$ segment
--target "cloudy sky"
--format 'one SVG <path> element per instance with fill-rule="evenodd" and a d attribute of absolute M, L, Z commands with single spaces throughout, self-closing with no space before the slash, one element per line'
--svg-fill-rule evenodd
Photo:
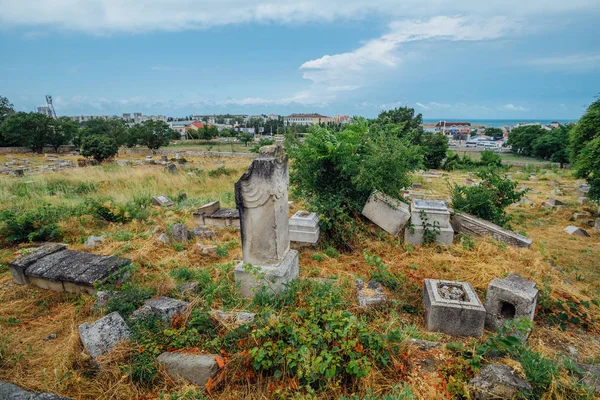
<path fill-rule="evenodd" d="M 323 113 L 374 116 L 380 111 L 402 105 L 412 106 L 426 118 L 533 119 L 577 119 L 600 92 L 600 3 L 596 0 L 427 0 L 0 0 L 0 94 L 8 97 L 17 109 L 29 111 L 44 103 L 44 94 L 53 94 L 58 115 L 119 114 L 125 112 L 176 116 L 189 114 L 318 112 Z"/>

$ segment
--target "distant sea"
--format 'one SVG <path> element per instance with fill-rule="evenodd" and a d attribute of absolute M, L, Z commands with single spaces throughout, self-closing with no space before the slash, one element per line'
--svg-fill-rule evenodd
<path fill-rule="evenodd" d="M 543 119 L 539 120 L 533 119 L 524 119 L 520 120 L 514 119 L 467 119 L 469 118 L 459 119 L 455 118 L 453 119 L 424 119 L 423 122 L 427 124 L 433 123 L 434 124 L 442 120 L 449 122 L 469 122 L 473 125 L 482 125 L 486 127 L 494 127 L 513 126 L 519 123 L 540 123 L 544 125 L 548 125 L 552 122 L 560 122 L 561 124 L 565 124 L 571 122 L 576 122 L 576 120 L 554 119 Z"/>

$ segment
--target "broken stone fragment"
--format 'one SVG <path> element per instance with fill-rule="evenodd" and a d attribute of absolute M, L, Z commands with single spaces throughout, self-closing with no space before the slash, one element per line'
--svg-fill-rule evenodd
<path fill-rule="evenodd" d="M 211 314 L 217 321 L 226 326 L 247 324 L 253 322 L 256 314 L 252 313 L 244 312 L 239 312 L 229 311 L 229 312 L 218 310 L 212 310 Z"/>
<path fill-rule="evenodd" d="M 408 205 L 396 199 L 390 197 L 378 191 L 374 191 L 369 198 L 362 211 L 363 215 L 385 231 L 393 235 L 397 235 L 410 218 L 410 211 Z"/>
<path fill-rule="evenodd" d="M 196 246 L 197 252 L 201 254 L 201 255 L 215 257 L 217 256 L 217 246 L 213 245 L 205 245 L 197 242 Z"/>
<path fill-rule="evenodd" d="M 93 249 L 98 245 L 104 241 L 106 236 L 102 235 L 103 236 L 89 236 L 84 245 L 85 249 Z"/>
<path fill-rule="evenodd" d="M 201 355 L 178 353 L 166 352 L 161 354 L 156 358 L 157 362 L 164 366 L 169 375 L 182 378 L 198 386 L 205 386 L 209 379 L 215 376 L 219 368 L 215 355 Z"/>
<path fill-rule="evenodd" d="M 168 236 L 164 233 L 163 233 L 157 237 L 156 241 L 159 243 L 164 244 L 166 245 L 170 243 L 170 240 Z"/>
<path fill-rule="evenodd" d="M 578 236 L 583 237 L 590 237 L 590 236 L 584 229 L 576 227 L 577 226 L 568 226 L 563 230 L 570 235 Z"/>
<path fill-rule="evenodd" d="M 162 207 L 166 207 L 174 205 L 174 202 L 170 200 L 167 196 L 163 195 L 160 195 L 152 197 L 152 201 L 154 205 L 160 206 Z"/>
<path fill-rule="evenodd" d="M 146 300 L 143 306 L 131 314 L 131 319 L 136 320 L 146 318 L 150 316 L 154 316 L 166 322 L 170 322 L 175 316 L 182 314 L 190 303 L 167 297 L 159 297 Z"/>
<path fill-rule="evenodd" d="M 91 357 L 95 359 L 107 353 L 120 342 L 129 339 L 131 334 L 130 330 L 123 319 L 118 312 L 114 312 L 90 324 L 86 323 L 80 325 L 79 330 L 80 338 L 84 348 Z"/>
<path fill-rule="evenodd" d="M 105 291 L 100 291 L 96 293 L 96 301 L 95 305 L 98 309 L 107 305 L 109 301 L 117 295 L 117 292 Z"/>
<path fill-rule="evenodd" d="M 195 238 L 206 239 L 214 238 L 217 234 L 212 230 L 208 229 L 204 227 L 197 227 L 188 231 L 188 238 L 191 239 Z"/>
<path fill-rule="evenodd" d="M 69 400 L 68 398 L 62 397 L 55 394 L 49 393 L 37 393 L 28 391 L 17 386 L 6 382 L 0 381 L 0 399 L 13 400 Z"/>
<path fill-rule="evenodd" d="M 356 288 L 358 295 L 358 302 L 361 307 L 366 307 L 375 305 L 386 302 L 386 298 L 380 283 L 375 281 L 370 281 L 365 284 L 362 279 L 357 279 L 356 284 Z"/>
<path fill-rule="evenodd" d="M 188 239 L 188 230 L 186 225 L 184 224 L 174 224 L 171 228 L 171 235 L 174 241 L 179 243 L 183 243 L 187 241 Z"/>
<path fill-rule="evenodd" d="M 470 399 L 475 400 L 513 399 L 528 394 L 532 391 L 531 385 L 519 377 L 510 367 L 503 365 L 488 364 L 481 369 L 478 375 L 471 380 L 468 385 Z"/>

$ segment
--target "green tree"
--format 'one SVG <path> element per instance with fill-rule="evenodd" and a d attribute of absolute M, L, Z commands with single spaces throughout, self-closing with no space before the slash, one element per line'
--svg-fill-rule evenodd
<path fill-rule="evenodd" d="M 571 161 L 575 163 L 580 153 L 586 145 L 589 142 L 600 135 L 600 98 L 590 105 L 582 117 L 573 128 L 570 133 L 569 153 Z"/>
<path fill-rule="evenodd" d="M 599 136 L 588 142 L 577 157 L 575 165 L 576 174 L 577 176 L 585 179 L 590 185 L 590 190 L 588 194 L 589 198 L 599 203 L 600 203 L 600 134 Z"/>
<path fill-rule="evenodd" d="M 119 146 L 124 145 L 127 140 L 128 132 L 128 127 L 123 120 L 119 119 L 115 120 L 108 120 L 97 118 L 98 119 L 93 119 L 84 123 L 82 128 L 80 137 L 76 139 L 74 144 L 80 145 L 84 137 L 96 135 L 109 136 L 115 140 Z"/>
<path fill-rule="evenodd" d="M 424 157 L 424 166 L 429 169 L 436 169 L 440 168 L 446 156 L 449 146 L 447 137 L 442 134 L 432 133 L 434 134 L 422 134 L 420 144 L 421 145 Z"/>
<path fill-rule="evenodd" d="M 533 156 L 533 144 L 538 138 L 543 136 L 546 132 L 540 125 L 532 125 L 530 126 L 518 127 L 510 132 L 507 144 L 512 146 L 512 152 L 521 154 L 527 156 Z"/>
<path fill-rule="evenodd" d="M 374 123 L 382 127 L 386 127 L 400 136 L 402 136 L 415 131 L 419 133 L 423 133 L 422 122 L 422 114 L 415 114 L 414 109 L 407 107 L 400 107 L 395 109 L 381 112 L 376 119 Z"/>
<path fill-rule="evenodd" d="M 569 135 L 569 127 L 562 126 L 552 130 L 535 139 L 532 148 L 532 155 L 536 157 L 560 163 L 561 168 L 563 168 L 565 163 L 569 161 L 568 153 Z"/>
<path fill-rule="evenodd" d="M 251 134 L 240 132 L 237 137 L 241 143 L 243 143 L 246 147 L 253 139 L 253 138 Z"/>
<path fill-rule="evenodd" d="M 10 115 L 4 119 L 0 128 L 1 134 L 6 145 L 11 146 L 18 146 L 31 147 L 34 152 L 41 153 L 44 147 L 48 142 L 51 131 L 51 127 L 52 119 L 45 115 L 38 113 L 33 113 L 18 112 L 18 113 Z"/>
<path fill-rule="evenodd" d="M 144 145 L 153 150 L 159 149 L 161 147 L 166 146 L 170 143 L 173 133 L 173 131 L 168 124 L 162 121 L 144 121 L 140 126 L 137 134 L 138 136 L 139 144 Z"/>
<path fill-rule="evenodd" d="M 503 130 L 499 128 L 491 127 L 485 129 L 485 135 L 493 137 L 498 137 L 498 136 L 502 137 L 503 135 Z"/>
<path fill-rule="evenodd" d="M 490 167 L 498 167 L 502 166 L 502 160 L 500 156 L 496 153 L 492 151 L 486 150 L 484 150 L 481 154 L 481 159 L 479 163 L 480 165 Z"/>
<path fill-rule="evenodd" d="M 8 116 L 13 114 L 15 113 L 13 104 L 5 97 L 0 95 L 0 123 Z"/>
<path fill-rule="evenodd" d="M 358 119 L 355 123 L 346 127 L 343 131 L 335 131 L 326 127 L 315 128 L 303 143 L 296 140 L 286 145 L 292 160 L 290 178 L 294 192 L 300 197 L 306 200 L 312 210 L 321 215 L 320 224 L 324 237 L 338 248 L 347 249 L 352 248 L 357 242 L 361 228 L 356 222 L 367 199 L 373 190 L 379 190 L 393 197 L 400 197 L 402 189 L 410 184 L 409 172 L 422 166 L 422 154 L 419 148 L 413 145 L 407 140 L 379 129 L 370 129 L 369 124 L 363 119 Z"/>
<path fill-rule="evenodd" d="M 106 135 L 92 135 L 84 137 L 81 149 L 81 155 L 85 157 L 92 157 L 100 163 L 107 159 L 114 157 L 118 152 L 119 147 L 115 139 Z"/>
<path fill-rule="evenodd" d="M 57 119 L 50 122 L 50 130 L 48 135 L 47 142 L 49 144 L 54 148 L 55 152 L 58 152 L 59 146 L 69 144 L 73 138 L 77 135 L 79 128 L 78 124 L 69 117 L 61 117 Z"/>

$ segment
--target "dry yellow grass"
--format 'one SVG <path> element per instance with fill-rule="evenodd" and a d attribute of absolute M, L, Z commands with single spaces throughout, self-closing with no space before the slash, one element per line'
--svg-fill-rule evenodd
<path fill-rule="evenodd" d="M 391 270 L 406 275 L 411 283 L 420 287 L 424 278 L 441 278 L 470 282 L 481 295 L 491 280 L 515 272 L 535 281 L 539 288 L 548 287 L 554 299 L 589 301 L 600 298 L 600 234 L 589 229 L 591 238 L 570 237 L 562 230 L 569 224 L 581 225 L 581 221 L 570 221 L 573 213 L 585 209 L 577 204 L 576 181 L 566 173 L 538 173 L 538 180 L 533 183 L 513 169 L 513 177 L 539 192 L 526 195 L 535 205 L 510 207 L 515 229 L 525 233 L 535 241 L 531 249 L 519 249 L 500 244 L 490 239 L 474 239 L 473 249 L 458 242 L 448 248 L 403 246 L 400 239 L 386 236 L 378 240 L 375 235 L 352 254 L 317 261 L 310 256 L 321 251 L 312 249 L 301 250 L 301 277 L 338 278 L 352 296 L 352 281 L 359 276 L 367 278 L 373 269 L 362 257 L 365 251 L 378 255 Z M 0 378 L 31 389 L 51 391 L 74 398 L 101 399 L 156 398 L 157 393 L 194 390 L 180 382 L 175 382 L 163 374 L 158 387 L 150 390 L 134 385 L 119 366 L 128 364 L 130 349 L 125 343 L 110 354 L 96 377 L 84 375 L 89 362 L 83 354 L 76 329 L 79 324 L 97 319 L 100 315 L 92 308 L 93 298 L 86 295 L 59 294 L 34 288 L 14 285 L 8 272 L 1 272 L 0 281 Z M 223 259 L 201 257 L 194 249 L 195 243 L 187 243 L 183 249 L 157 244 L 156 237 L 172 223 L 184 222 L 189 226 L 195 225 L 190 211 L 203 200 L 221 199 L 223 206 L 233 206 L 233 183 L 251 161 L 244 159 L 192 159 L 192 166 L 206 172 L 222 166 L 235 170 L 230 176 L 210 177 L 206 173 L 169 175 L 159 166 L 119 167 L 95 167 L 27 177 L 36 186 L 44 186 L 57 179 L 73 182 L 87 181 L 97 185 L 93 196 L 109 196 L 118 202 L 127 202 L 137 195 L 174 194 L 184 190 L 190 200 L 189 206 L 172 209 L 153 207 L 148 222 L 133 222 L 126 225 L 99 223 L 90 217 L 74 217 L 62 224 L 71 248 L 83 251 L 82 240 L 92 234 L 106 233 L 109 237 L 93 251 L 100 254 L 118 254 L 132 259 L 138 268 L 134 278 L 139 285 L 155 287 L 159 294 L 169 294 L 175 283 L 168 272 L 180 265 L 201 269 L 210 268 L 214 263 L 230 261 L 240 256 L 239 233 L 228 230 L 220 231 L 216 239 L 204 243 L 238 240 L 237 246 Z M 600 325 L 595 321 L 588 332 L 572 327 L 566 332 L 538 323 L 530 339 L 530 345 L 537 351 L 553 356 L 558 352 L 566 353 L 571 345 L 579 352 L 581 361 L 591 358 L 600 358 L 600 342 L 596 338 Z M 353 389 L 360 393 L 371 387 L 378 393 L 386 392 L 403 378 L 412 385 L 419 398 L 430 399 L 445 397 L 441 389 L 445 383 L 438 373 L 417 368 L 404 375 L 392 370 L 374 370 Z M 250 380 L 235 373 L 246 369 L 237 360 L 227 365 L 227 373 L 211 397 L 222 399 L 262 399 L 276 396 L 277 390 L 283 390 L 289 383 L 255 376 Z M 42 192 L 24 200 L 11 194 L 14 178 L 0 177 L 0 203 L 6 206 L 33 206 L 43 203 L 70 205 L 81 202 L 82 198 Z M 422 315 L 375 313 L 370 322 L 374 328 L 415 324 L 426 334 Z M 569 206 L 556 212 L 539 207 L 554 187 L 549 182 L 557 179 L 565 189 L 564 196 L 557 196 Z M 419 179 L 426 190 L 432 190 L 439 199 L 449 197 L 448 184 L 444 178 Z M 1 249 L 0 263 L 6 263 L 16 255 L 15 249 Z M 458 172 L 449 174 L 448 182 L 462 183 L 468 174 Z M 600 308 L 592 304 L 588 312 L 597 321 L 600 316 Z M 325 398 L 334 398 L 343 392 L 341 388 L 332 388 Z M 432 336 L 444 342 L 455 340 L 442 334 Z M 124 231 L 130 234 L 129 240 L 118 240 Z M 303 206 L 300 199 L 292 208 L 294 212 Z M 406 299 L 397 294 L 387 293 L 391 299 Z M 55 340 L 42 340 L 52 333 L 58 334 Z M 443 362 L 449 355 L 442 351 L 438 356 Z"/>

